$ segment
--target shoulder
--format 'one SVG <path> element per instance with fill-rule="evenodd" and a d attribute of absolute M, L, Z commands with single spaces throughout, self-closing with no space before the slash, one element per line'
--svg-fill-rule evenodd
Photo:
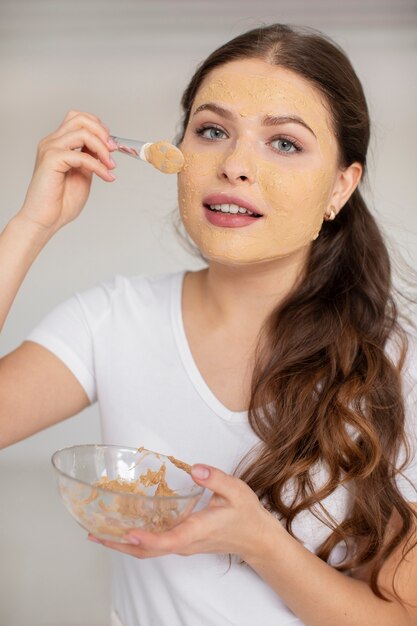
<path fill-rule="evenodd" d="M 404 431 L 405 439 L 399 451 L 397 462 L 397 466 L 400 470 L 396 478 L 397 485 L 404 497 L 410 502 L 416 502 L 417 476 L 417 334 L 416 329 L 408 325 L 403 328 L 404 334 L 402 343 L 397 337 L 396 341 L 395 358 L 390 354 L 394 364 L 398 364 L 401 347 L 406 349 L 401 370 L 402 388 L 402 393 L 404 404 L 405 414 Z"/>
<path fill-rule="evenodd" d="M 406 417 L 406 421 L 405 428 L 408 435 L 417 442 L 417 330 L 409 324 L 403 324 L 399 331 L 391 336 L 385 348 L 386 355 L 395 367 L 400 366 L 400 370 L 402 393 Z"/>
<path fill-rule="evenodd" d="M 403 325 L 400 330 L 393 334 L 389 339 L 385 348 L 385 353 L 392 363 L 397 367 L 402 361 L 401 371 L 404 387 L 414 386 L 417 382 L 417 329 L 409 325 Z"/>
<path fill-rule="evenodd" d="M 408 434 L 414 442 L 417 454 L 417 333 L 415 329 L 406 329 L 407 350 L 402 371 L 402 375 L 403 393 L 407 418 L 406 423 L 406 430 L 408 430 Z"/>
<path fill-rule="evenodd" d="M 402 370 L 403 390 L 406 401 L 416 404 L 417 400 L 417 330 L 407 325 L 404 329 L 405 343 L 406 341 L 405 349 L 406 348 Z"/>
<path fill-rule="evenodd" d="M 139 275 L 131 276 L 117 275 L 107 280 L 102 281 L 91 288 L 76 293 L 75 296 L 87 316 L 97 319 L 112 310 L 128 310 L 133 307 L 136 311 L 139 305 L 147 307 L 161 305 L 169 298 L 173 289 L 178 288 L 181 283 L 184 272 L 180 272 L 151 275 Z"/>
<path fill-rule="evenodd" d="M 387 353 L 393 364 L 397 366 L 401 363 L 400 376 L 401 374 L 402 391 L 405 413 L 405 433 L 413 449 L 413 455 L 417 461 L 417 332 L 415 328 L 408 324 L 402 326 L 402 332 L 391 339 L 387 348 Z"/>

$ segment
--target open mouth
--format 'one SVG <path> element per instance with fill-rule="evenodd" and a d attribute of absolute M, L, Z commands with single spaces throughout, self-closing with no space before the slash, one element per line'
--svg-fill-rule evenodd
<path fill-rule="evenodd" d="M 236 204 L 204 204 L 204 207 L 215 213 L 229 214 L 234 215 L 245 215 L 249 216 L 253 218 L 258 218 L 262 217 L 262 215 L 251 211 L 247 209 Z"/>

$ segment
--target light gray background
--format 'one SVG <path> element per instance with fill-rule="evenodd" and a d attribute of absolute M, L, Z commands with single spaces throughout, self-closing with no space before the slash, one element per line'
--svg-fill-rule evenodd
<path fill-rule="evenodd" d="M 0 224 L 1 229 L 21 206 L 32 171 L 38 140 L 55 129 L 70 108 L 94 112 L 118 135 L 152 141 L 174 137 L 179 119 L 179 99 L 198 62 L 213 49 L 235 35 L 256 26 L 276 21 L 303 24 L 324 30 L 346 49 L 363 83 L 373 119 L 373 136 L 366 196 L 386 232 L 412 267 L 417 265 L 416 85 L 417 53 L 417 9 L 415 0 L 325 0 L 191 1 L 75 0 L 0 0 L 0 123 L 1 127 L 0 174 L 1 187 Z M 103 626 L 109 623 L 109 552 L 85 541 L 85 533 L 72 521 L 58 500 L 49 459 L 55 449 L 76 443 L 95 442 L 100 439 L 97 407 L 92 407 L 73 419 L 0 452 L 0 626 Z M 97 178 L 87 206 L 79 219 L 57 234 L 35 263 L 16 300 L 1 337 L 0 355 L 14 349 L 42 316 L 66 297 L 115 274 L 157 273 L 202 266 L 182 249 L 171 226 L 171 215 L 176 209 L 176 176 L 164 176 L 150 166 L 118 154 L 117 181 L 108 185 Z"/>

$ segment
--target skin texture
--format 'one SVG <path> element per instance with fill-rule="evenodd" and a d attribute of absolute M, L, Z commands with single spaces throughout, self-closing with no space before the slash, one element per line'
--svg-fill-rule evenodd
<path fill-rule="evenodd" d="M 242 264 L 269 260 L 290 255 L 307 247 L 318 236 L 326 211 L 339 211 L 334 193 L 338 191 L 339 174 L 337 146 L 328 113 L 320 94 L 306 81 L 294 73 L 259 60 L 233 61 L 212 71 L 204 81 L 196 97 L 181 148 L 185 158 L 184 167 L 178 177 L 178 198 L 182 219 L 189 234 L 207 259 Z M 212 193 L 232 193 L 253 204 L 264 217 L 243 228 L 223 228 L 210 224 L 207 220 L 202 206 L 203 198 Z M 267 116 L 299 116 L 314 133 L 295 121 L 275 126 L 262 126 L 262 117 Z M 208 109 L 195 113 L 198 107 L 212 102 L 226 109 L 234 116 L 231 121 Z M 221 131 L 218 138 L 208 138 L 210 131 L 206 130 L 206 137 L 198 136 L 195 131 L 201 126 L 213 124 Z M 290 152 L 279 151 L 279 138 L 297 142 L 302 148 L 303 152 L 296 152 L 293 145 Z"/>

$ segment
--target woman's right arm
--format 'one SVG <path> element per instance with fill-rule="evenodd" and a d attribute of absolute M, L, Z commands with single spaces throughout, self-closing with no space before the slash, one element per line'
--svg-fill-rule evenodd
<path fill-rule="evenodd" d="M 39 143 L 33 176 L 22 208 L 11 220 L 0 235 L 0 333 L 15 297 L 30 267 L 42 249 L 59 229 L 78 217 L 86 203 L 94 173 L 107 182 L 115 180 L 110 171 L 114 166 L 109 153 L 115 147 L 108 143 L 109 131 L 95 115 L 70 111 L 57 130 Z M 90 403 L 83 388 L 72 373 L 58 358 L 45 348 L 32 342 L 24 342 L 19 348 L 0 359 L 0 447 L 4 447 L 77 413 Z"/>

